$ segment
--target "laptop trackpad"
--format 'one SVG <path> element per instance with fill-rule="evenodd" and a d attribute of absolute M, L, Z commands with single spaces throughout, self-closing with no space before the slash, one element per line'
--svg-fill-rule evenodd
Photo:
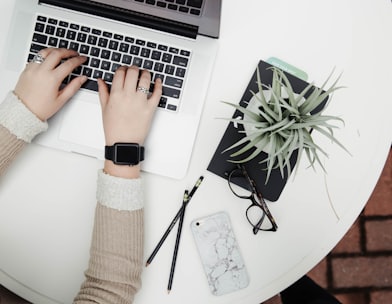
<path fill-rule="evenodd" d="M 99 104 L 80 100 L 71 100 L 64 109 L 64 116 L 61 125 L 59 135 L 60 140 L 70 142 L 79 145 L 85 146 L 96 149 L 101 150 L 105 143 L 102 122 L 101 109 Z"/>

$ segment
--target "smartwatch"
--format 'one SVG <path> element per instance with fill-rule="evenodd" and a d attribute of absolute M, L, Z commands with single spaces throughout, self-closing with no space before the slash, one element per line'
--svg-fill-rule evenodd
<path fill-rule="evenodd" d="M 105 159 L 113 161 L 114 164 L 119 165 L 124 165 L 133 166 L 139 164 L 139 162 L 144 160 L 144 147 L 136 143 L 116 143 L 111 146 L 105 146 Z"/>

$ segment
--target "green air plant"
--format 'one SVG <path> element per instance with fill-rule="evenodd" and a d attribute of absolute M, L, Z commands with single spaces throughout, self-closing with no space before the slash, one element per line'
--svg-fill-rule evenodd
<path fill-rule="evenodd" d="M 317 132 L 325 136 L 348 152 L 346 148 L 334 137 L 333 130 L 338 127 L 329 122 L 333 120 L 344 122 L 341 118 L 321 114 L 326 109 L 327 103 L 318 113 L 311 113 L 335 91 L 342 87 L 337 87 L 338 77 L 328 89 L 324 89 L 333 74 L 332 72 L 320 89 L 311 84 L 298 94 L 294 92 L 287 77 L 280 69 L 272 67 L 273 72 L 272 85 L 262 85 L 259 69 L 257 69 L 257 80 L 258 92 L 249 91 L 254 95 L 245 107 L 233 103 L 225 102 L 243 113 L 243 119 L 230 118 L 231 122 L 243 125 L 244 129 L 238 132 L 244 132 L 245 136 L 221 153 L 238 148 L 229 156 L 236 159 L 228 160 L 235 163 L 246 163 L 264 151 L 268 156 L 259 163 L 266 163 L 267 175 L 266 182 L 267 184 L 271 171 L 278 167 L 283 178 L 284 174 L 285 166 L 289 176 L 291 172 L 290 158 L 297 149 L 298 152 L 296 161 L 298 164 L 304 150 L 312 168 L 317 161 L 325 173 L 325 169 L 320 160 L 319 153 L 328 156 L 326 152 L 313 141 L 312 133 Z"/>

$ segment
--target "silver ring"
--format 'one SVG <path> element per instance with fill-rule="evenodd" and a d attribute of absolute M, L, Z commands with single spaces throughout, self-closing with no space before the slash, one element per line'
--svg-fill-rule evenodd
<path fill-rule="evenodd" d="M 147 95 L 151 92 L 148 91 L 150 90 L 144 87 L 138 86 L 137 89 L 137 91 L 139 91 Z"/>
<path fill-rule="evenodd" d="M 45 58 L 39 53 L 38 53 L 32 58 L 31 62 L 32 62 L 40 64 L 44 62 L 45 60 Z"/>

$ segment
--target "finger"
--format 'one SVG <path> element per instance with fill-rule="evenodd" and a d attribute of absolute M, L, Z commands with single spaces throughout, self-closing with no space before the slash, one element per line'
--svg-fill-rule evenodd
<path fill-rule="evenodd" d="M 112 85 L 112 91 L 121 90 L 123 89 L 124 85 L 125 78 L 126 74 L 126 70 L 127 68 L 123 66 L 122 66 L 117 69 L 113 78 Z"/>
<path fill-rule="evenodd" d="M 44 60 L 48 57 L 48 55 L 55 49 L 53 48 L 46 48 L 41 50 L 35 55 L 40 54 Z M 35 68 L 39 67 L 42 63 L 38 63 L 33 61 L 30 61 L 29 64 L 27 64 L 26 68 Z"/>
<path fill-rule="evenodd" d="M 110 96 L 108 87 L 104 81 L 100 78 L 98 80 L 98 88 L 99 98 L 101 105 L 102 111 L 103 111 L 107 104 Z"/>
<path fill-rule="evenodd" d="M 131 66 L 127 68 L 127 73 L 124 86 L 129 92 L 133 93 L 135 92 L 139 76 L 139 68 L 136 66 Z"/>
<path fill-rule="evenodd" d="M 142 88 L 146 89 L 148 91 L 150 87 L 151 79 L 151 75 L 149 71 L 145 70 L 144 69 L 141 73 L 139 81 L 137 86 L 137 92 L 138 92 L 147 96 L 147 94 L 141 90 L 138 89 L 139 87 Z"/>
<path fill-rule="evenodd" d="M 154 88 L 152 95 L 148 98 L 149 103 L 153 104 L 151 105 L 155 107 L 158 105 L 158 104 L 162 95 L 162 80 L 159 78 L 158 77 L 155 81 Z"/>
<path fill-rule="evenodd" d="M 61 106 L 67 102 L 72 96 L 76 94 L 76 93 L 85 82 L 88 78 L 85 76 L 80 76 L 75 78 L 69 83 L 61 90 L 57 100 Z"/>
<path fill-rule="evenodd" d="M 62 80 L 68 75 L 77 67 L 86 62 L 87 58 L 88 57 L 82 56 L 77 56 L 71 58 L 67 60 L 61 64 L 55 69 L 56 75 L 60 80 Z"/>
<path fill-rule="evenodd" d="M 41 66 L 46 68 L 47 69 L 53 69 L 57 67 L 60 63 L 62 59 L 64 59 L 77 56 L 79 55 L 76 51 L 68 49 L 61 48 L 61 49 L 56 48 L 52 48 L 50 49 L 46 49 L 46 51 L 41 50 L 40 52 L 45 59 L 45 60 L 41 65 Z"/>

